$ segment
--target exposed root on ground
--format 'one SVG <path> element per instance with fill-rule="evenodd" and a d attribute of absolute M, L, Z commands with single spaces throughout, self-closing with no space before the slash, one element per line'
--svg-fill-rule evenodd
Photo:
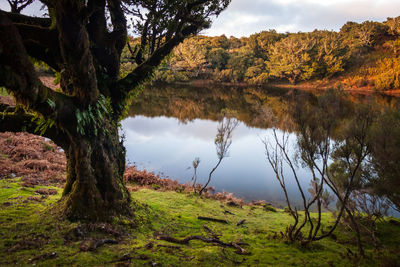
<path fill-rule="evenodd" d="M 245 244 L 242 243 L 230 242 L 227 243 L 222 241 L 218 238 L 216 237 L 212 237 L 208 238 L 203 236 L 198 235 L 194 235 L 187 237 L 183 239 L 179 239 L 172 237 L 168 235 L 159 235 L 156 239 L 162 240 L 173 243 L 185 245 L 188 245 L 190 241 L 194 240 L 198 240 L 203 242 L 221 246 L 224 247 L 231 247 L 236 249 L 235 253 L 242 255 L 246 255 L 250 254 L 245 249 L 240 246 Z"/>

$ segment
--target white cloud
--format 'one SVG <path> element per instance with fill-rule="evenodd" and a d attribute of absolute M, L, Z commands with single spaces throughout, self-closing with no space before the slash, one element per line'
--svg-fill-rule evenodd
<path fill-rule="evenodd" d="M 215 21 L 212 27 L 203 33 L 213 36 L 224 34 L 228 36 L 233 35 L 238 37 L 245 36 L 264 30 L 275 29 L 281 32 L 286 32 L 311 31 L 316 29 L 339 30 L 342 25 L 349 21 L 361 22 L 366 20 L 383 21 L 388 17 L 395 17 L 400 15 L 400 1 L 394 0 L 286 0 L 256 0 L 252 1 L 244 0 L 232 0 L 230 5 Z"/>
<path fill-rule="evenodd" d="M 203 34 L 214 36 L 224 34 L 228 36 L 232 35 L 237 37 L 248 36 L 254 33 L 264 30 L 275 29 L 280 32 L 286 32 L 311 31 L 316 29 L 339 30 L 342 25 L 349 21 L 361 22 L 366 20 L 383 21 L 388 17 L 395 17 L 400 15 L 400 0 L 232 0 L 231 4 L 219 17 L 214 20 L 213 26 L 209 29 L 203 32 Z M 37 1 L 33 5 L 29 6 L 24 12 L 26 14 L 40 16 L 46 11 L 40 11 L 41 3 Z M 0 0 L 0 9 L 9 10 L 9 6 L 5 0 Z"/>

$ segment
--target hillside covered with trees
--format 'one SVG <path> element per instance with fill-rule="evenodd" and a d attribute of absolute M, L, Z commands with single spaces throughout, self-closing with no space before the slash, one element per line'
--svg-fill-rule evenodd
<path fill-rule="evenodd" d="M 239 83 L 244 82 L 250 84 L 284 83 L 289 82 L 293 84 L 306 81 L 318 81 L 322 80 L 331 84 L 338 83 L 345 87 L 367 87 L 378 90 L 390 90 L 400 88 L 400 17 L 389 18 L 383 23 L 370 21 L 366 21 L 362 23 L 348 22 L 338 32 L 322 30 L 317 30 L 307 33 L 279 33 L 274 30 L 265 31 L 241 38 L 221 36 L 216 37 L 198 36 L 187 39 L 175 49 L 171 55 L 165 59 L 154 75 L 154 80 L 164 82 L 185 82 L 195 80 L 210 80 L 217 82 Z M 132 61 L 137 52 L 136 48 L 139 44 L 139 39 L 131 38 L 130 46 L 125 48 L 122 55 L 122 76 L 135 66 Z"/>

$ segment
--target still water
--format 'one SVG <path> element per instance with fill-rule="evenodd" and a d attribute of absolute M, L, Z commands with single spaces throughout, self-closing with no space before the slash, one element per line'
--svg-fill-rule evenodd
<path fill-rule="evenodd" d="M 231 192 L 247 201 L 264 199 L 279 206 L 285 206 L 283 193 L 272 169 L 266 159 L 264 145 L 262 141 L 271 139 L 273 135 L 272 127 L 277 128 L 278 137 L 288 127 L 286 110 L 288 102 L 292 99 L 293 91 L 273 88 L 268 89 L 223 87 L 219 88 L 179 87 L 155 87 L 144 90 L 133 102 L 128 116 L 122 123 L 122 132 L 125 136 L 125 145 L 127 149 L 127 160 L 130 164 L 134 164 L 140 169 L 145 169 L 165 177 L 169 177 L 183 183 L 190 182 L 193 175 L 192 162 L 196 157 L 200 158 L 200 164 L 197 170 L 199 183 L 205 183 L 209 173 L 218 161 L 214 141 L 221 116 L 227 110 L 237 118 L 239 122 L 232 135 L 232 143 L 229 149 L 229 156 L 223 159 L 220 165 L 214 173 L 210 185 L 218 191 Z M 296 201 L 300 201 L 291 171 L 285 170 L 287 178 L 289 195 Z M 306 192 L 311 179 L 310 172 L 298 165 L 297 168 L 301 184 Z M 289 147 L 291 155 L 295 154 L 296 133 L 291 132 L 289 136 Z M 380 101 L 388 105 L 397 105 L 397 100 L 389 97 L 380 97 Z M 362 102 L 367 96 L 349 96 Z"/>

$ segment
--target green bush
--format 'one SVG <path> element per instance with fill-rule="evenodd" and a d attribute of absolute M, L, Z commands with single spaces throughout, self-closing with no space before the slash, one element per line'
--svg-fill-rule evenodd
<path fill-rule="evenodd" d="M 272 212 L 277 212 L 276 208 L 273 207 L 269 205 L 267 205 L 263 207 L 266 209 L 264 210 Z"/>
<path fill-rule="evenodd" d="M 258 76 L 248 80 L 247 82 L 250 84 L 254 84 L 258 85 L 267 84 L 269 81 L 269 76 L 270 78 L 269 74 L 265 73 L 263 73 Z"/>
<path fill-rule="evenodd" d="M 0 88 L 0 96 L 8 96 L 9 95 L 6 89 L 7 88 L 1 87 Z"/>
<path fill-rule="evenodd" d="M 216 81 L 223 82 L 231 82 L 233 79 L 233 70 L 229 69 L 225 69 L 220 71 L 215 71 L 214 74 L 214 78 Z"/>
<path fill-rule="evenodd" d="M 389 58 L 381 60 L 377 67 L 377 71 L 376 72 L 378 73 L 375 78 L 375 86 L 376 90 L 387 90 L 396 89 L 400 88 L 400 58 Z"/>

